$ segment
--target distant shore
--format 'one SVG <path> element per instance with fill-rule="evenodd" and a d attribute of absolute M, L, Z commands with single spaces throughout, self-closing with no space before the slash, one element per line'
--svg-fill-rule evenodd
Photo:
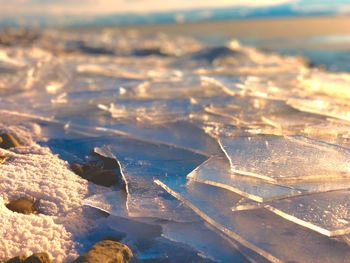
<path fill-rule="evenodd" d="M 193 36 L 206 40 L 206 38 L 209 40 L 215 38 L 219 41 L 223 41 L 235 38 L 242 39 L 278 39 L 293 40 L 306 38 L 332 35 L 333 36 L 346 35 L 350 36 L 350 16 L 330 16 L 328 17 L 301 17 L 279 18 L 227 21 L 214 21 L 193 23 L 177 24 L 140 25 L 119 27 L 122 30 L 128 30 L 133 29 L 140 30 L 145 33 L 164 32 L 172 35 Z M 349 43 L 333 43 L 332 48 L 343 49 L 349 48 Z M 319 48 L 327 47 L 325 45 Z"/>

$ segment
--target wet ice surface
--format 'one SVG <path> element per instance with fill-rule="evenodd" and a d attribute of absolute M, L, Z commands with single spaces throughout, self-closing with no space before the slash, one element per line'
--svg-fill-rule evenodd
<path fill-rule="evenodd" d="M 276 182 L 298 180 L 302 179 L 306 180 L 315 179 L 326 179 L 331 180 L 339 178 L 346 178 L 350 177 L 349 162 L 350 155 L 348 151 L 335 146 L 320 143 L 316 141 L 297 137 L 292 137 L 269 135 L 249 135 L 232 138 L 232 137 L 224 137 L 220 138 L 220 142 L 229 159 L 232 171 L 244 175 L 262 179 L 268 181 Z M 290 169 L 293 167 L 297 167 L 297 169 Z"/>
<path fill-rule="evenodd" d="M 79 253 L 93 242 L 107 235 L 121 235 L 123 241 L 132 248 L 137 262 L 346 262 L 350 260 L 348 236 L 349 232 L 350 144 L 349 130 L 350 124 L 349 75 L 310 69 L 300 59 L 264 53 L 248 47 L 241 46 L 235 41 L 219 47 L 207 47 L 192 39 L 161 34 L 150 36 L 134 31 L 121 33 L 116 29 L 87 30 L 78 34 L 73 30 L 41 32 L 33 42 L 15 42 L 8 46 L 0 46 L 0 113 L 2 130 L 12 131 L 28 146 L 35 141 L 69 163 L 89 161 L 93 152 L 105 157 L 118 159 L 126 186 L 125 190 L 117 187 L 101 188 L 99 192 L 87 191 L 76 203 L 85 208 L 107 212 L 111 216 L 96 222 L 101 225 L 85 236 L 74 232 L 69 224 L 60 225 L 71 237 L 72 255 Z M 31 134 L 23 133 L 19 127 L 26 129 Z M 15 244 L 18 240 L 14 236 L 11 242 Z M 69 222 L 67 218 L 58 221 Z"/>
<path fill-rule="evenodd" d="M 258 202 L 269 201 L 267 200 L 286 198 L 284 197 L 299 195 L 303 193 L 303 192 L 294 188 L 282 185 L 268 183 L 261 180 L 255 180 L 252 178 L 233 173 L 230 168 L 228 161 L 222 157 L 212 157 L 207 161 L 190 173 L 187 177 L 188 179 L 224 188 L 231 191 L 239 194 L 244 197 L 249 198 Z"/>
<path fill-rule="evenodd" d="M 256 209 L 233 213 L 229 207 L 238 202 L 242 197 L 224 189 L 213 189 L 213 186 L 208 186 L 194 182 L 186 184 L 185 180 L 164 180 L 164 182 L 156 181 L 169 192 L 181 201 L 185 203 L 207 222 L 225 233 L 232 238 L 243 244 L 269 260 L 276 262 L 343 262 L 348 260 L 350 256 L 350 250 L 346 244 L 330 239 L 315 232 L 311 232 L 295 224 L 283 219 L 264 209 Z M 207 192 L 211 192 L 210 197 Z"/>

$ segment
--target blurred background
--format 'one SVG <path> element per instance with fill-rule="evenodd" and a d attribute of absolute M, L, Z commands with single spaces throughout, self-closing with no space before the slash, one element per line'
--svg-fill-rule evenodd
<path fill-rule="evenodd" d="M 85 28 L 116 27 L 123 29 L 139 29 L 147 33 L 165 32 L 174 35 L 185 35 L 194 36 L 206 44 L 211 45 L 221 45 L 233 39 L 238 39 L 241 43 L 257 47 L 266 51 L 275 51 L 285 54 L 306 56 L 311 66 L 323 67 L 331 71 L 350 71 L 350 0 L 256 0 L 252 1 L 236 0 L 173 0 L 169 1 L 157 0 L 83 0 L 79 1 L 57 0 L 0 0 L 0 27 L 4 30 L 8 28 L 29 28 L 33 30 L 50 27 L 77 28 L 81 29 Z"/>

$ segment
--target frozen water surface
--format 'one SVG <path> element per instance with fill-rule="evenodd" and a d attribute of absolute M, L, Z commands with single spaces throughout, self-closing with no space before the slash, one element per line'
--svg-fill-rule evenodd
<path fill-rule="evenodd" d="M 348 234 L 350 233 L 349 222 L 349 190 L 343 190 L 341 191 L 335 191 L 296 197 L 275 201 L 267 205 L 268 209 L 289 220 L 328 236 L 334 236 Z"/>
<path fill-rule="evenodd" d="M 185 179 L 175 181 L 167 180 L 156 182 L 166 190 L 188 206 L 206 221 L 227 235 L 253 250 L 269 260 L 273 262 L 347 262 L 350 258 L 350 252 L 346 244 L 329 238 L 301 227 L 291 222 L 287 221 L 263 208 L 236 212 L 232 212 L 230 207 L 240 200 L 241 196 L 226 190 L 193 182 L 186 183 Z M 211 193 L 209 197 L 208 192 Z"/>
<path fill-rule="evenodd" d="M 326 179 L 349 178 L 350 174 L 348 161 L 350 156 L 349 152 L 339 147 L 330 146 L 312 141 L 296 137 L 277 136 L 269 135 L 255 135 L 251 136 L 226 137 L 220 138 L 220 142 L 230 161 L 232 171 L 244 175 L 262 179 L 272 182 L 313 179 Z"/>
<path fill-rule="evenodd" d="M 348 205 L 349 190 L 337 190 L 335 191 L 307 194 L 302 196 L 288 197 L 283 199 L 264 202 L 265 203 L 258 203 L 250 199 L 241 199 L 232 209 L 232 211 L 252 210 L 253 209 L 265 208 L 284 218 L 285 219 L 310 229 L 326 236 L 341 236 L 349 233 L 349 218 L 348 214 L 349 210 Z"/>
<path fill-rule="evenodd" d="M 199 252 L 203 257 L 210 259 L 216 262 L 226 262 L 230 261 L 243 262 L 249 262 L 246 258 L 241 255 L 238 249 L 234 248 L 239 245 L 210 229 L 198 220 L 196 222 L 182 223 L 170 221 L 160 221 L 154 218 L 134 218 L 134 226 L 126 232 L 129 234 L 136 233 L 139 235 L 145 230 L 143 224 L 147 223 L 151 223 L 154 229 L 158 225 L 160 225 L 162 229 L 162 236 L 170 240 L 188 245 Z M 125 195 L 119 191 L 114 191 L 92 196 L 84 200 L 84 204 L 101 210 L 118 217 L 128 218 L 128 214 L 126 210 L 125 201 Z M 130 226 L 124 224 L 120 225 L 116 219 L 110 219 L 109 223 L 112 227 L 126 231 Z M 181 204 L 176 208 L 176 212 L 181 212 Z M 249 257 L 252 253 L 240 248 L 243 252 L 249 253 Z"/>
<path fill-rule="evenodd" d="M 222 157 L 213 157 L 198 167 L 187 176 L 188 179 L 208 184 L 226 189 L 245 197 L 259 202 L 263 202 L 275 199 L 285 198 L 289 196 L 300 195 L 302 191 L 286 186 L 275 184 L 271 184 L 262 180 L 257 180 L 241 175 L 233 173 L 230 169 L 228 160 Z"/>
<path fill-rule="evenodd" d="M 25 147 L 6 150 L 4 154 L 28 161 L 19 163 L 7 157 L 0 166 L 3 193 L 0 199 L 1 217 L 12 219 L 6 223 L 26 225 L 25 218 L 6 210 L 5 204 L 14 186 L 18 187 L 28 174 L 49 193 L 50 177 L 43 178 L 45 171 L 54 169 L 48 164 L 44 167 L 37 154 L 42 152 L 56 162 L 61 157 L 60 172 L 75 187 L 67 189 L 67 195 L 74 196 L 74 208 L 80 212 L 70 215 L 53 213 L 60 207 L 69 207 L 64 192 L 60 198 L 42 201 L 52 213 L 44 216 L 63 233 L 67 233 L 66 238 L 58 238 L 52 253 L 56 262 L 70 262 L 72 258 L 107 234 L 124 234 L 123 241 L 132 248 L 138 262 L 349 262 L 348 188 L 350 190 L 349 141 L 349 92 L 350 78 L 348 73 L 335 73 L 309 68 L 302 59 L 264 52 L 241 45 L 236 41 L 219 46 L 207 46 L 192 38 L 106 28 L 102 29 L 70 30 L 47 30 L 36 33 L 36 38 L 28 42 L 25 38 L 11 38 L 11 30 L 4 32 L 12 42 L 7 46 L 0 44 L 0 131 L 14 133 Z M 120 164 L 126 189 L 98 187 L 72 173 L 68 165 L 74 162 L 86 163 L 94 159 L 94 153 L 113 159 Z M 0 261 L 17 253 L 34 253 L 31 243 L 38 236 L 10 227 L 13 234 L 0 237 L 11 245 L 2 244 L 0 248 Z M 44 227 L 36 226 L 42 237 L 38 246 L 50 252 L 49 233 Z M 77 218 L 85 220 L 83 225 L 97 226 L 91 231 L 75 231 L 74 227 L 80 222 Z M 50 173 L 56 189 L 67 187 L 62 179 L 57 180 L 57 174 Z M 27 195 L 42 196 L 37 188 L 23 188 Z M 111 215 L 107 218 L 100 218 L 98 209 Z M 82 186 L 85 190 L 77 193 L 71 189 Z"/>

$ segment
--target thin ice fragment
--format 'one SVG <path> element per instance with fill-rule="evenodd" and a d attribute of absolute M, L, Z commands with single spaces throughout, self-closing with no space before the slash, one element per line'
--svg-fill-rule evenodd
<path fill-rule="evenodd" d="M 161 186 L 178 199 L 187 205 L 207 222 L 239 242 L 243 245 L 253 250 L 272 262 L 347 262 L 350 258 L 350 251 L 346 244 L 329 238 L 312 231 L 310 231 L 284 219 L 265 209 L 259 209 L 235 212 L 231 212 L 231 207 L 241 199 L 239 195 L 223 189 L 194 182 L 186 183 L 184 179 L 172 180 L 155 181 Z"/>
<path fill-rule="evenodd" d="M 124 233 L 124 237 L 121 242 L 129 246 L 132 250 L 137 261 L 146 262 L 168 262 L 175 263 L 184 261 L 187 262 L 198 262 L 213 263 L 215 261 L 201 254 L 189 245 L 162 237 L 162 229 L 160 225 L 153 221 L 139 221 L 139 217 L 136 220 L 111 216 L 104 221 L 113 234 L 114 231 Z M 111 233 L 106 233 L 108 237 Z"/>
<path fill-rule="evenodd" d="M 317 114 L 324 116 L 330 117 L 346 121 L 350 121 L 350 107 L 346 101 L 338 101 L 340 102 L 330 100 L 326 100 L 324 97 L 320 99 L 290 99 L 286 102 L 293 107 L 301 111 Z"/>
<path fill-rule="evenodd" d="M 340 191 L 335 191 L 290 198 L 274 201 L 268 204 L 266 208 L 286 219 L 313 230 L 327 236 L 336 236 L 348 234 L 350 233 L 350 190 L 342 190 Z"/>
<path fill-rule="evenodd" d="M 266 135 L 246 135 L 248 136 L 226 137 L 220 138 L 220 142 L 230 161 L 232 171 L 244 175 L 262 179 L 269 181 L 276 182 L 313 179 L 324 179 L 331 180 L 350 177 L 350 171 L 349 162 L 350 156 L 348 152 L 342 148 L 299 137 L 293 137 Z"/>
<path fill-rule="evenodd" d="M 236 244 L 232 241 L 209 229 L 202 223 L 198 222 L 182 223 L 167 221 L 161 221 L 150 218 L 135 218 L 135 220 L 132 227 L 124 224 L 120 225 L 121 220 L 118 218 L 114 218 L 115 222 L 111 219 L 108 221 L 110 225 L 123 231 L 127 231 L 129 235 L 136 232 L 138 236 L 143 231 L 134 227 L 138 221 L 140 226 L 145 223 L 163 226 L 162 227 L 162 236 L 170 240 L 185 244 L 197 251 L 206 258 L 219 262 L 249 262 L 235 248 Z M 128 215 L 125 204 L 126 200 L 126 196 L 119 191 L 114 191 L 92 196 L 84 200 L 84 205 L 93 207 L 108 213 L 112 215 L 124 218 L 128 218 Z M 181 213 L 181 208 L 177 210 Z"/>
<path fill-rule="evenodd" d="M 283 111 L 279 111 L 275 113 L 264 115 L 262 119 L 265 123 L 277 128 L 281 130 L 285 134 L 300 134 L 301 131 L 306 128 L 313 125 L 317 125 L 323 122 L 325 119 L 317 115 L 313 114 L 306 113 L 295 110 L 290 110 L 287 112 Z"/>
<path fill-rule="evenodd" d="M 209 229 L 203 224 L 198 222 L 194 223 L 181 223 L 169 222 L 162 225 L 163 236 L 169 239 L 186 244 L 195 249 L 201 254 L 207 258 L 211 259 L 217 262 L 249 262 L 242 255 L 238 250 L 233 247 L 233 242 Z"/>
<path fill-rule="evenodd" d="M 83 205 L 84 205 L 92 207 L 101 210 L 110 214 L 113 215 L 121 217 L 127 217 L 126 200 L 127 200 L 126 195 L 124 191 L 110 191 L 112 192 L 108 192 L 101 194 L 94 195 L 85 199 L 84 198 Z"/>
<path fill-rule="evenodd" d="M 122 133 L 127 136 L 153 143 L 160 143 L 182 149 L 184 149 L 208 156 L 215 155 L 224 155 L 217 140 L 205 133 L 203 129 L 198 127 L 191 122 L 183 121 L 175 121 L 173 122 L 167 122 L 159 124 L 154 124 L 150 125 L 144 124 L 126 124 L 109 126 L 109 128 L 99 128 L 100 131 L 105 131 L 111 133 Z"/>
<path fill-rule="evenodd" d="M 283 198 L 302 194 L 302 192 L 291 187 L 275 184 L 271 184 L 262 180 L 258 180 L 237 174 L 233 173 L 230 169 L 229 163 L 227 159 L 222 157 L 213 157 L 198 167 L 187 176 L 188 179 L 208 184 L 226 189 L 258 202 L 265 202 L 270 200 Z"/>

